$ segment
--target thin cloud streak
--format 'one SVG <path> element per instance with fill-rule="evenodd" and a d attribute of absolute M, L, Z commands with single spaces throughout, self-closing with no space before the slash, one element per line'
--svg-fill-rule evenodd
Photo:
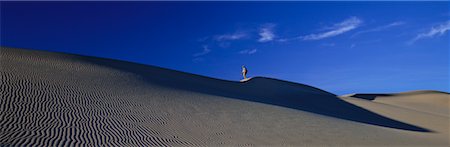
<path fill-rule="evenodd" d="M 450 30 L 450 21 L 447 21 L 447 22 L 434 26 L 427 32 L 418 34 L 417 36 L 408 42 L 408 44 L 412 44 L 419 40 L 427 38 L 433 38 L 431 37 L 441 36 L 443 35 Z"/>
<path fill-rule="evenodd" d="M 242 50 L 238 53 L 241 54 L 246 54 L 250 55 L 256 53 L 257 51 L 257 49 L 245 49 L 247 50 Z"/>
<path fill-rule="evenodd" d="M 202 56 L 207 54 L 211 52 L 211 50 L 207 47 L 209 46 L 204 45 L 203 48 L 202 52 L 195 53 L 193 56 L 196 57 Z"/>
<path fill-rule="evenodd" d="M 320 33 L 307 35 L 305 36 L 300 36 L 299 38 L 303 40 L 318 40 L 336 36 L 347 32 L 357 28 L 358 27 L 359 27 L 362 22 L 362 20 L 356 17 L 352 17 L 348 19 L 347 19 L 340 23 L 335 24 L 331 27 L 330 28 L 326 28 L 327 32 Z"/>
<path fill-rule="evenodd" d="M 383 26 L 380 26 L 372 29 L 361 31 L 360 31 L 352 35 L 351 38 L 355 37 L 359 35 L 372 32 L 376 32 L 381 31 L 394 27 L 402 25 L 406 24 L 405 23 L 400 21 L 396 21 L 398 22 L 394 22 Z"/>
<path fill-rule="evenodd" d="M 236 32 L 232 34 L 229 34 L 217 35 L 213 38 L 217 41 L 221 41 L 236 40 L 242 39 L 248 36 L 246 33 L 242 32 Z"/>

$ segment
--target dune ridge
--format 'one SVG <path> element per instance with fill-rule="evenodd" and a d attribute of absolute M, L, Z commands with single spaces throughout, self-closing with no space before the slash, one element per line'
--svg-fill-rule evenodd
<path fill-rule="evenodd" d="M 333 94 L 311 86 L 269 78 L 257 77 L 244 83 L 222 80 L 139 64 L 91 57 L 2 47 L 0 51 L 0 145 L 63 146 L 175 146 L 241 146 L 264 145 L 274 146 L 289 145 L 295 146 L 306 145 L 334 146 L 339 145 L 423 145 L 446 146 L 448 141 L 438 137 L 429 138 L 427 128 L 414 124 L 394 120 L 350 104 Z"/>
<path fill-rule="evenodd" d="M 440 115 L 450 117 L 450 110 L 449 106 L 450 94 L 446 92 L 437 91 L 429 90 L 419 90 L 415 91 L 411 91 L 398 93 L 382 94 L 375 94 L 377 93 L 370 94 L 366 93 L 348 94 L 340 97 L 349 97 L 362 99 L 369 100 L 374 102 L 386 104 L 395 106 L 414 110 L 429 113 L 435 115 Z"/>
<path fill-rule="evenodd" d="M 340 96 L 341 99 L 381 115 L 405 122 L 407 122 L 433 130 L 435 132 L 424 135 L 431 140 L 446 140 L 448 144 L 449 138 L 450 124 L 449 105 L 450 95 L 446 92 L 427 90 L 421 90 L 419 91 L 414 91 L 386 94 L 352 94 Z M 413 134 L 413 132 L 407 132 Z"/>

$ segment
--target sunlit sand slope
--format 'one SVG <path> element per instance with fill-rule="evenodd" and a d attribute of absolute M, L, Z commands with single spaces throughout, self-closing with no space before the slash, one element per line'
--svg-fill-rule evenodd
<path fill-rule="evenodd" d="M 290 145 L 341 146 L 354 145 L 358 146 L 413 145 L 425 146 L 436 145 L 447 146 L 447 139 L 422 134 L 433 134 L 436 130 L 420 124 L 410 124 L 380 115 L 350 104 L 325 91 L 305 85 L 266 78 L 253 78 L 245 83 L 220 80 L 166 69 L 120 61 L 57 53 L 7 48 L 2 47 L 0 53 L 0 146 L 7 145 L 58 146 L 60 145 L 81 146 L 227 146 L 265 145 L 274 146 Z"/>
<path fill-rule="evenodd" d="M 448 93 L 436 91 L 427 91 L 424 90 L 420 91 L 416 91 L 387 94 L 351 94 L 340 97 L 346 101 L 354 104 L 387 117 L 394 118 L 397 120 L 429 129 L 433 131 L 433 133 L 429 133 L 407 132 L 411 134 L 423 136 L 432 140 L 444 140 L 448 143 L 450 139 L 449 134 L 450 119 L 449 112 L 449 104 L 450 96 Z"/>

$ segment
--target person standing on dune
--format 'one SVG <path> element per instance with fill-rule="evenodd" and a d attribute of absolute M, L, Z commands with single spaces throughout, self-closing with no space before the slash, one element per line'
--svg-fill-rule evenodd
<path fill-rule="evenodd" d="M 247 79 L 246 75 L 248 71 L 244 65 L 242 67 L 242 74 L 244 78 L 244 80 Z"/>

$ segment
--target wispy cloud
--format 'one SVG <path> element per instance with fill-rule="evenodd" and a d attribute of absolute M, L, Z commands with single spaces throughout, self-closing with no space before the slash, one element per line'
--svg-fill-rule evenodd
<path fill-rule="evenodd" d="M 209 46 L 204 45 L 203 48 L 204 49 L 200 52 L 193 54 L 194 57 L 197 57 L 205 55 L 211 52 L 211 50 L 207 47 Z"/>
<path fill-rule="evenodd" d="M 416 42 L 418 40 L 427 38 L 431 38 L 437 36 L 441 36 L 443 35 L 450 30 L 450 20 L 446 22 L 445 22 L 432 27 L 428 32 L 418 34 L 417 36 L 408 42 L 408 44 L 412 44 Z"/>
<path fill-rule="evenodd" d="M 198 63 L 204 61 L 204 59 L 200 57 L 197 57 L 192 60 L 194 63 Z"/>
<path fill-rule="evenodd" d="M 393 27 L 404 25 L 405 23 L 401 21 L 396 21 L 398 22 L 393 22 L 389 24 L 381 26 L 371 29 L 360 31 L 352 35 L 351 38 L 352 38 L 365 33 L 376 32 L 386 30 Z"/>
<path fill-rule="evenodd" d="M 336 36 L 352 30 L 358 27 L 359 27 L 362 22 L 362 20 L 356 17 L 351 17 L 347 19 L 330 27 L 326 28 L 328 31 L 320 33 L 307 35 L 305 36 L 300 36 L 300 39 L 307 40 L 318 40 L 322 39 Z"/>
<path fill-rule="evenodd" d="M 267 24 L 263 25 L 259 30 L 259 33 L 258 33 L 260 37 L 258 40 L 260 42 L 265 42 L 272 41 L 275 37 L 274 31 L 273 30 L 275 26 L 275 24 Z"/>
<path fill-rule="evenodd" d="M 238 53 L 241 54 L 246 54 L 250 55 L 256 53 L 257 51 L 257 49 L 245 49 L 247 50 L 242 50 Z"/>
<path fill-rule="evenodd" d="M 217 41 L 222 41 L 237 40 L 242 39 L 248 36 L 249 35 L 243 32 L 234 32 L 236 33 L 228 34 L 217 35 L 213 38 Z"/>

